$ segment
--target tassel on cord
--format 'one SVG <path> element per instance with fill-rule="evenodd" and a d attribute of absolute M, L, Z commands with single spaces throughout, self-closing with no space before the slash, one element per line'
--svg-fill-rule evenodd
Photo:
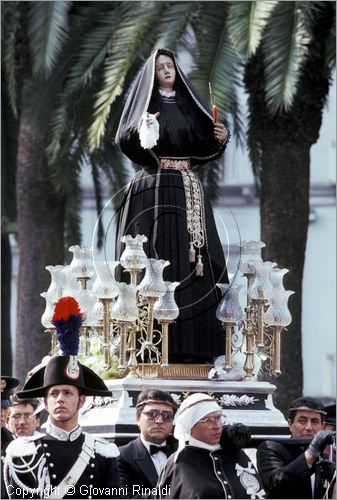
<path fill-rule="evenodd" d="M 196 254 L 193 244 L 193 242 L 190 242 L 189 255 L 189 261 L 190 263 L 194 263 L 196 260 Z"/>
<path fill-rule="evenodd" d="M 198 260 L 196 266 L 196 276 L 199 277 L 203 277 L 203 269 L 202 256 L 200 253 L 197 258 Z"/>

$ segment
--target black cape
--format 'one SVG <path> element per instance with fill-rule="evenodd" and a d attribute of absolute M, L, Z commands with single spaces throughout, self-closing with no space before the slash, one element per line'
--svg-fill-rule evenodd
<path fill-rule="evenodd" d="M 175 60 L 174 54 L 166 50 L 162 52 L 173 58 L 176 68 L 176 97 L 170 100 L 163 99 L 159 93 L 155 80 L 155 61 L 158 51 L 147 61 L 134 83 L 125 105 L 116 137 L 116 142 L 122 151 L 129 159 L 144 167 L 135 176 L 127 188 L 119 210 L 116 238 L 116 260 L 120 259 L 124 246 L 120 241 L 123 235 L 145 234 L 149 241 L 143 246 L 148 257 L 170 260 L 170 265 L 164 269 L 164 279 L 168 281 L 179 281 L 180 285 L 175 291 L 175 298 L 180 310 L 176 323 L 169 326 L 169 362 L 212 362 L 214 357 L 224 354 L 224 337 L 222 327 L 215 314 L 220 298 L 216 282 L 228 282 L 224 253 L 217 231 L 211 206 L 202 193 L 201 203 L 204 207 L 206 233 L 204 246 L 200 249 L 205 272 L 203 277 L 196 277 L 195 264 L 189 261 L 189 237 L 186 220 L 186 201 L 182 175 L 180 171 L 159 168 L 161 157 L 189 160 L 192 166 L 203 164 L 222 155 L 226 146 L 215 139 L 211 110 L 186 77 Z M 140 120 L 146 111 L 153 113 L 159 111 L 160 135 L 157 145 L 150 150 L 141 148 L 139 137 Z M 125 274 L 117 270 L 117 278 L 125 280 Z"/>
<path fill-rule="evenodd" d="M 188 499 L 194 498 L 203 499 L 233 498 L 264 498 L 264 492 L 257 472 L 245 453 L 241 450 L 234 453 L 221 449 L 211 452 L 207 450 L 187 445 L 179 454 L 175 463 L 174 459 L 175 455 L 169 457 L 159 481 L 159 494 L 161 498 Z M 161 496 L 161 491 L 165 486 L 169 487 L 169 493 L 164 495 Z"/>

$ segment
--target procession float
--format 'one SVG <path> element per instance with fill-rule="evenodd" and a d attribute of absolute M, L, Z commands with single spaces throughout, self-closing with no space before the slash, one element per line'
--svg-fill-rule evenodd
<path fill-rule="evenodd" d="M 273 404 L 274 385 L 264 380 L 265 374 L 279 375 L 281 371 L 280 347 L 282 333 L 291 322 L 291 316 L 287 306 L 288 298 L 293 292 L 285 290 L 282 279 L 288 270 L 282 269 L 274 262 L 264 262 L 260 253 L 265 244 L 260 241 L 242 242 L 240 246 L 240 260 L 238 272 L 245 278 L 246 286 L 236 284 L 235 280 L 228 284 L 218 284 L 223 296 L 215 314 L 223 327 L 223 356 L 218 357 L 213 364 L 170 364 L 169 347 L 170 324 L 179 320 L 179 309 L 174 298 L 175 289 L 180 283 L 163 281 L 163 272 L 169 261 L 147 258 L 143 248 L 146 237 L 140 234 L 134 238 L 126 234 L 123 238 L 125 249 L 119 261 L 98 261 L 93 258 L 92 247 L 71 246 L 68 250 L 74 254 L 71 263 L 66 266 L 47 266 L 51 279 L 49 289 L 41 294 L 46 300 L 46 307 L 41 320 L 51 340 L 51 351 L 42 361 L 42 365 L 59 352 L 56 330 L 52 322 L 55 303 L 62 297 L 75 297 L 84 315 L 80 331 L 80 345 L 79 360 L 102 377 L 112 393 L 112 398 L 88 398 L 80 416 L 80 422 L 85 430 L 122 444 L 138 435 L 135 404 L 138 394 L 143 390 L 153 388 L 169 391 L 178 403 L 194 392 L 205 392 L 217 398 L 228 423 L 241 422 L 251 427 L 253 439 L 261 440 L 267 437 L 288 435 L 288 427 L 283 415 Z M 120 263 L 129 277 L 129 283 L 115 281 L 115 269 Z"/>

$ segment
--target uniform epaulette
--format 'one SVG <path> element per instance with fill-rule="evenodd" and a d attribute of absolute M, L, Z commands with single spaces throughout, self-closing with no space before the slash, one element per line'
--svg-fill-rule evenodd
<path fill-rule="evenodd" d="M 13 458 L 17 457 L 21 457 L 31 455 L 35 455 L 37 451 L 36 441 L 44 437 L 44 433 L 38 433 L 31 436 L 25 436 L 19 437 L 10 442 L 6 449 L 6 456 Z"/>
<path fill-rule="evenodd" d="M 109 442 L 104 439 L 95 437 L 95 440 L 94 449 L 96 453 L 107 458 L 113 458 L 119 456 L 119 451 L 117 446 L 113 443 Z"/>

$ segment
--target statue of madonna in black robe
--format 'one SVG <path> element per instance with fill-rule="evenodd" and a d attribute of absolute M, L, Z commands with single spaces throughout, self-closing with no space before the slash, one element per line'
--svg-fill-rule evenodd
<path fill-rule="evenodd" d="M 180 310 L 179 317 L 169 328 L 169 363 L 195 363 L 212 362 L 215 357 L 224 354 L 225 347 L 223 330 L 215 314 L 221 295 L 216 286 L 216 282 L 228 282 L 224 253 L 217 231 L 211 206 L 205 198 L 200 182 L 191 167 L 203 164 L 220 157 L 223 153 L 227 142 L 221 143 L 215 138 L 213 121 L 211 109 L 197 92 L 178 66 L 174 54 L 166 49 L 158 49 L 146 63 L 137 78 L 126 102 L 117 133 L 116 142 L 124 154 L 133 162 L 143 167 L 128 185 L 119 211 L 116 238 L 116 260 L 120 258 L 125 246 L 120 241 L 123 235 L 145 234 L 148 239 L 144 249 L 148 257 L 171 261 L 164 271 L 164 280 L 181 282 L 175 292 L 175 298 Z M 161 54 L 167 55 L 174 61 L 176 76 L 173 95 L 160 94 L 155 75 L 155 60 Z M 141 120 L 146 112 L 153 114 L 159 112 L 159 140 L 152 149 L 145 149 L 140 145 L 139 132 Z M 179 169 L 179 160 L 190 168 Z M 188 232 L 188 223 L 194 227 Z M 167 163 L 172 168 L 164 168 Z M 195 262 L 191 261 L 195 252 Z"/>

